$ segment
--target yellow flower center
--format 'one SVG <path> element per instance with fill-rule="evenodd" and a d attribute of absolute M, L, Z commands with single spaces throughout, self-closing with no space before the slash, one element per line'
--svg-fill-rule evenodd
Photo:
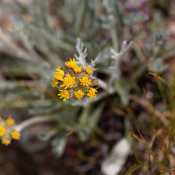
<path fill-rule="evenodd" d="M 6 133 L 6 129 L 4 127 L 0 126 L 0 136 L 2 136 Z"/>
<path fill-rule="evenodd" d="M 74 93 L 76 98 L 80 100 L 81 100 L 84 95 L 83 91 L 82 90 L 81 88 L 80 90 L 79 90 L 75 92 Z"/>
<path fill-rule="evenodd" d="M 85 69 L 88 74 L 92 74 L 93 72 L 91 67 L 89 66 L 87 66 L 86 69 Z"/>
<path fill-rule="evenodd" d="M 91 85 L 90 81 L 92 80 L 90 79 L 88 79 L 87 74 L 83 77 L 82 78 L 81 80 L 80 78 L 80 83 L 81 81 L 80 85 L 87 86 Z"/>
<path fill-rule="evenodd" d="M 19 131 L 13 131 L 11 134 L 12 138 L 18 140 L 19 140 L 21 135 Z"/>
<path fill-rule="evenodd" d="M 75 77 L 71 77 L 68 73 L 68 77 L 66 77 L 63 81 L 63 85 L 59 86 L 61 87 L 65 87 L 65 89 L 73 87 L 73 86 L 75 83 Z"/>
<path fill-rule="evenodd" d="M 61 93 L 57 95 L 61 97 L 59 98 L 64 98 L 64 100 L 62 101 L 64 101 L 70 98 L 70 94 L 68 90 L 59 90 Z"/>
<path fill-rule="evenodd" d="M 57 87 L 59 83 L 59 82 L 56 78 L 52 78 L 53 82 L 51 83 L 52 85 L 52 87 Z"/>
<path fill-rule="evenodd" d="M 15 123 L 14 119 L 10 118 L 9 117 L 6 121 L 6 123 L 10 126 L 15 124 Z"/>
<path fill-rule="evenodd" d="M 81 70 L 82 66 L 79 67 L 77 64 L 73 69 L 75 73 L 81 73 Z"/>
<path fill-rule="evenodd" d="M 73 69 L 76 65 L 77 67 L 77 64 L 74 58 L 72 60 L 70 57 L 70 61 L 65 63 L 66 66 Z"/>
<path fill-rule="evenodd" d="M 90 99 L 95 98 L 96 98 L 96 94 L 94 93 L 99 92 L 95 90 L 97 89 L 91 88 L 88 90 L 87 91 L 87 97 L 88 95 Z"/>
<path fill-rule="evenodd" d="M 2 144 L 5 144 L 6 146 L 12 142 L 8 139 L 4 138 L 2 140 Z"/>

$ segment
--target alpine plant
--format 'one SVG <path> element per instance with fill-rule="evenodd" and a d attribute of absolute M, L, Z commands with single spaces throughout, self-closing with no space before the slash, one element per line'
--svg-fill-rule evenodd
<path fill-rule="evenodd" d="M 52 81 L 53 79 L 52 86 L 52 87 L 57 88 L 58 88 L 60 92 L 58 95 L 61 98 L 63 98 L 63 101 L 73 97 L 79 100 L 81 100 L 83 97 L 88 96 L 90 99 L 95 98 L 96 98 L 97 92 L 96 88 L 93 87 L 98 85 L 98 80 L 93 75 L 93 66 L 88 65 L 85 67 L 82 65 L 77 65 L 77 63 L 73 57 L 73 59 L 69 59 L 71 60 L 65 63 L 65 64 L 67 68 L 67 71 L 66 71 L 61 67 L 58 66 L 55 70 L 56 74 L 56 76 L 53 76 Z"/>

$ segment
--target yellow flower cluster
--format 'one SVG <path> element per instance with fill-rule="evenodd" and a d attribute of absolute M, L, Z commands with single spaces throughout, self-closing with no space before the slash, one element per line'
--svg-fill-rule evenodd
<path fill-rule="evenodd" d="M 62 101 L 64 101 L 70 98 L 70 94 L 68 90 L 60 90 L 61 93 L 57 95 L 61 97 L 59 98 L 64 98 L 64 100 Z"/>
<path fill-rule="evenodd" d="M 60 82 L 56 79 L 58 78 L 52 78 L 53 82 L 51 83 L 52 85 L 52 87 L 57 87 L 59 83 Z"/>
<path fill-rule="evenodd" d="M 14 126 L 15 122 L 14 119 L 10 118 L 8 118 L 5 122 L 0 116 L 0 136 L 2 140 L 2 144 L 5 144 L 6 146 L 11 143 L 11 140 L 12 138 L 18 140 L 20 139 L 20 132 L 15 130 L 14 131 Z"/>
<path fill-rule="evenodd" d="M 90 81 L 92 80 L 90 79 L 88 79 L 87 74 L 83 77 L 82 78 L 81 80 L 80 78 L 80 83 L 81 81 L 80 85 L 87 86 L 91 85 Z"/>
<path fill-rule="evenodd" d="M 86 69 L 85 69 L 88 74 L 92 74 L 93 72 L 91 67 L 89 66 L 87 66 Z"/>
<path fill-rule="evenodd" d="M 93 88 L 89 88 L 91 89 L 87 90 L 87 97 L 88 95 L 91 100 L 93 97 L 96 98 L 96 94 L 94 93 L 98 92 Z"/>
<path fill-rule="evenodd" d="M 82 90 L 82 89 L 77 90 L 79 91 L 74 92 L 76 98 L 80 100 L 81 100 L 84 95 L 84 94 Z"/>
<path fill-rule="evenodd" d="M 66 66 L 70 68 L 74 69 L 75 66 L 77 66 L 77 64 L 74 58 L 72 60 L 70 57 L 70 61 L 65 63 Z"/>
<path fill-rule="evenodd" d="M 75 77 L 71 77 L 69 73 L 68 76 L 69 77 L 66 77 L 63 81 L 63 85 L 59 86 L 62 87 L 66 86 L 65 87 L 65 89 L 73 87 L 75 83 Z"/>
<path fill-rule="evenodd" d="M 93 68 L 89 65 L 86 67 L 85 67 L 81 65 L 77 65 L 77 63 L 74 58 L 64 64 L 68 67 L 68 72 L 64 71 L 61 67 L 57 67 L 57 69 L 55 69 L 56 74 L 57 75 L 52 78 L 53 82 L 51 83 L 52 85 L 52 87 L 56 87 L 59 88 L 60 93 L 57 95 L 64 99 L 62 100 L 64 101 L 72 97 L 74 97 L 79 100 L 81 100 L 84 96 L 88 96 L 91 99 L 96 97 L 97 90 L 94 88 L 92 87 L 98 85 L 98 80 L 92 76 L 93 72 Z"/>

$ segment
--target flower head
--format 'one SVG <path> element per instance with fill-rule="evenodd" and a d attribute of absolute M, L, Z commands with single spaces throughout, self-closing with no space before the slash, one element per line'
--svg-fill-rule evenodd
<path fill-rule="evenodd" d="M 2 140 L 2 144 L 5 144 L 6 146 L 10 144 L 11 143 L 10 139 L 4 138 Z"/>
<path fill-rule="evenodd" d="M 81 100 L 84 96 L 88 96 L 90 98 L 94 98 L 96 97 L 96 93 L 97 91 L 93 88 L 90 87 L 97 86 L 98 84 L 98 80 L 94 77 L 93 76 L 93 70 L 94 64 L 95 63 L 91 62 L 92 64 L 91 65 L 85 64 L 79 60 L 77 63 L 74 58 L 69 61 L 64 64 L 67 66 L 67 71 L 64 71 L 61 67 L 57 67 L 57 69 L 55 69 L 57 75 L 52 78 L 53 82 L 51 83 L 52 85 L 52 87 L 56 87 L 59 88 L 60 93 L 57 95 L 64 99 L 62 100 L 64 101 L 72 97 L 74 97 L 79 100 Z"/>
<path fill-rule="evenodd" d="M 82 89 L 77 90 L 79 91 L 74 92 L 75 97 L 80 100 L 83 98 L 84 94 L 82 90 Z"/>
<path fill-rule="evenodd" d="M 60 69 L 62 68 L 58 66 L 56 70 L 55 68 L 56 74 L 57 75 L 53 77 L 56 77 L 57 80 L 63 80 L 63 78 L 65 75 L 65 74 L 64 70 Z"/>
<path fill-rule="evenodd" d="M 15 124 L 15 123 L 14 119 L 10 118 L 9 117 L 6 121 L 6 123 L 10 126 Z"/>
<path fill-rule="evenodd" d="M 57 95 L 61 97 L 59 98 L 64 98 L 64 100 L 62 101 L 64 101 L 70 98 L 70 94 L 68 90 L 60 90 L 61 93 Z"/>
<path fill-rule="evenodd" d="M 59 70 L 59 72 L 58 70 L 56 76 L 53 77 L 56 77 L 57 80 L 63 80 L 64 75 L 65 75 L 63 70 Z"/>
<path fill-rule="evenodd" d="M 98 84 L 98 80 L 94 80 L 93 82 L 96 86 Z"/>
<path fill-rule="evenodd" d="M 79 67 L 77 64 L 73 69 L 75 73 L 81 73 L 81 70 L 82 66 Z"/>
<path fill-rule="evenodd" d="M 72 60 L 70 57 L 70 61 L 65 63 L 65 64 L 68 68 L 72 68 L 73 69 L 77 64 L 74 58 Z"/>
<path fill-rule="evenodd" d="M 88 74 L 92 74 L 93 72 L 92 68 L 89 66 L 87 66 L 86 69 L 85 69 Z"/>
<path fill-rule="evenodd" d="M 19 131 L 13 131 L 11 134 L 12 138 L 18 140 L 19 140 L 21 135 Z"/>
<path fill-rule="evenodd" d="M 56 79 L 58 78 L 52 78 L 53 82 L 51 83 L 52 85 L 52 87 L 57 87 L 59 83 L 60 82 Z"/>
<path fill-rule="evenodd" d="M 69 73 L 68 76 L 69 77 L 66 77 L 63 81 L 63 85 L 59 86 L 61 87 L 65 87 L 65 89 L 73 87 L 75 83 L 75 77 L 71 77 Z"/>
<path fill-rule="evenodd" d="M 80 85 L 87 86 L 91 85 L 90 81 L 92 80 L 90 79 L 88 79 L 87 74 L 83 77 L 82 78 L 81 80 L 80 78 L 80 83 L 81 81 Z"/>
<path fill-rule="evenodd" d="M 2 140 L 2 143 L 6 145 L 6 146 L 11 143 L 11 139 L 14 139 L 19 140 L 20 138 L 20 132 L 15 130 L 15 125 L 14 127 L 15 121 L 13 118 L 8 118 L 6 121 L 1 118 L 0 123 L 0 136 Z"/>
<path fill-rule="evenodd" d="M 90 99 L 95 98 L 96 98 L 96 94 L 94 93 L 99 92 L 95 90 L 97 89 L 93 88 L 89 88 L 91 89 L 87 90 L 87 97 L 88 95 Z"/>
<path fill-rule="evenodd" d="M 4 127 L 0 126 L 0 136 L 2 136 L 6 133 L 6 129 Z"/>

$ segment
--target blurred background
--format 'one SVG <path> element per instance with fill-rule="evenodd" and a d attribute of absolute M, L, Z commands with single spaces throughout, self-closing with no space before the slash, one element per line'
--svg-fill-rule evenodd
<path fill-rule="evenodd" d="M 147 74 L 151 72 L 163 78 L 173 89 L 175 85 L 173 62 L 175 47 L 175 0 L 170 0 L 0 0 L 0 115 L 4 120 L 10 116 L 15 119 L 17 124 L 33 117 L 42 116 L 58 116 L 58 120 L 33 125 L 23 130 L 19 141 L 14 141 L 8 146 L 0 145 L 0 175 L 99 175 L 103 174 L 112 175 L 123 175 L 135 164 L 139 164 L 134 154 L 130 130 L 132 124 L 134 133 L 140 137 L 137 127 L 148 142 L 158 161 L 173 171 L 175 166 L 174 155 L 175 151 L 174 126 L 174 100 L 168 86 L 154 76 Z M 99 56 L 97 66 L 98 70 L 94 72 L 95 76 L 108 83 L 112 74 L 116 74 L 113 86 L 116 92 L 110 95 L 101 88 L 97 89 L 99 97 L 96 101 L 84 102 L 78 102 L 74 99 L 68 100 L 64 103 L 57 95 L 59 91 L 50 85 L 57 66 L 65 67 L 64 62 L 73 58 L 76 50 L 77 37 L 83 43 L 88 52 L 87 63 Z M 172 174 L 153 161 L 149 153 L 139 140 L 135 139 L 135 151 L 143 165 L 130 172 L 134 175 Z M 111 65 L 111 48 L 119 52 L 124 40 L 133 42 L 131 48 L 121 57 L 117 70 L 113 71 L 109 69 Z M 170 121 L 171 133 L 167 139 L 169 128 L 168 121 Z M 171 139 L 171 148 L 165 147 Z"/>

